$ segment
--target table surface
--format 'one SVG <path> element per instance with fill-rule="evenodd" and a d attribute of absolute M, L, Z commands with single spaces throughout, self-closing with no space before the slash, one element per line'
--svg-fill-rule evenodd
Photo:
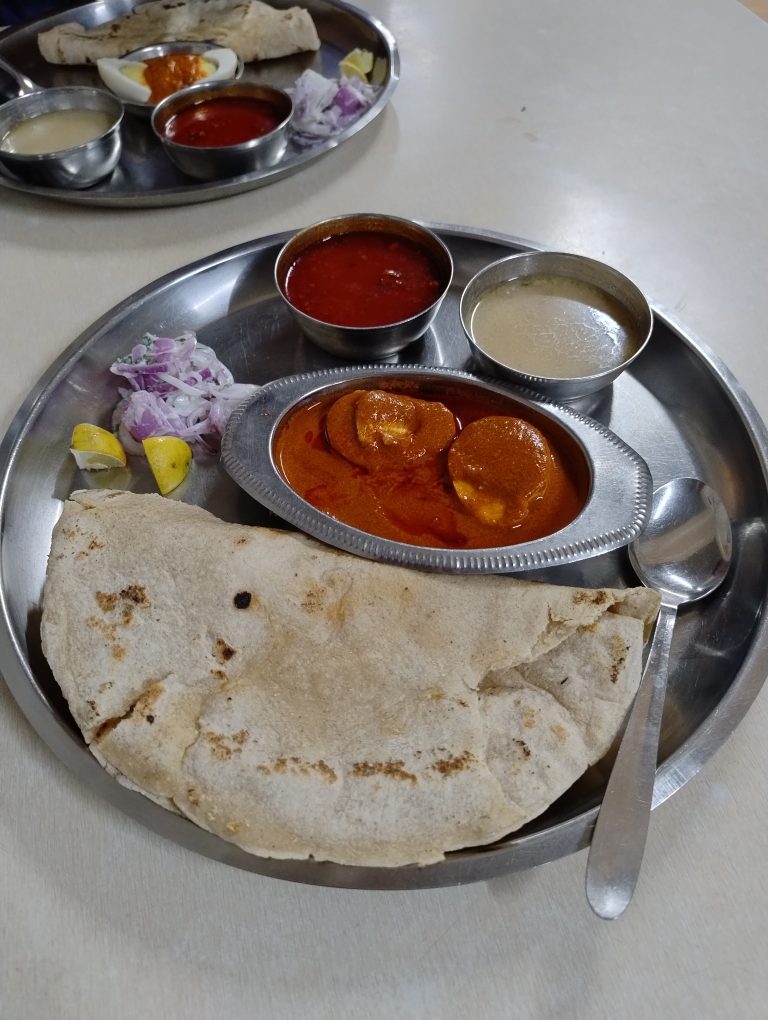
<path fill-rule="evenodd" d="M 537 0 L 487 0 L 483 5 L 446 0 L 364 0 L 361 5 L 388 24 L 400 44 L 403 75 L 390 107 L 374 124 L 306 171 L 263 189 L 199 206 L 146 211 L 96 210 L 0 191 L 0 296 L 3 315 L 0 427 L 7 428 L 22 398 L 57 354 L 112 305 L 164 273 L 234 244 L 343 212 L 369 210 L 494 230 L 605 260 L 633 277 L 653 302 L 724 359 L 764 418 L 768 418 L 764 347 L 768 307 L 765 195 L 768 191 L 767 25 L 731 0 Z M 631 909 L 616 922 L 593 917 L 583 896 L 586 852 L 525 872 L 462 888 L 392 893 L 338 891 L 280 883 L 203 859 L 156 836 L 100 799 L 59 765 L 0 684 L 0 1016 L 4 1018 L 324 1018 L 581 1017 L 754 1018 L 766 1016 L 768 925 L 768 772 L 764 750 L 768 721 L 768 692 L 763 691 L 731 738 L 696 778 L 653 814 L 643 873 Z"/>

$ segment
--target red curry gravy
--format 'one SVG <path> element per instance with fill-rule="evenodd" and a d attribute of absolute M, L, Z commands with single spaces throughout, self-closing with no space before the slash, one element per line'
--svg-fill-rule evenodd
<path fill-rule="evenodd" d="M 408 319 L 430 307 L 440 297 L 446 281 L 429 252 L 412 240 L 387 231 L 353 231 L 333 235 L 310 244 L 295 257 L 288 270 L 284 286 L 287 298 L 299 311 L 323 322 L 349 327 L 374 327 L 388 325 Z"/>
<path fill-rule="evenodd" d="M 240 144 L 263 136 L 274 130 L 281 123 L 282 117 L 275 107 L 267 101 L 252 97 L 225 96 L 194 103 L 184 107 L 170 117 L 163 130 L 165 137 L 178 144 L 199 147 L 219 147 Z"/>
<path fill-rule="evenodd" d="M 542 416 L 487 393 L 475 395 L 458 388 L 437 394 L 417 384 L 389 389 L 359 390 L 322 397 L 294 409 L 281 426 L 275 440 L 274 454 L 279 470 L 297 494 L 318 509 L 350 525 L 377 536 L 414 545 L 462 549 L 512 545 L 553 534 L 574 519 L 586 503 L 588 468 L 573 440 Z"/>

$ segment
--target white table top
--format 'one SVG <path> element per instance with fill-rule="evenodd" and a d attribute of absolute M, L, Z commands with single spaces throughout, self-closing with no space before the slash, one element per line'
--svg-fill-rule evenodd
<path fill-rule="evenodd" d="M 362 0 L 398 37 L 403 78 L 384 116 L 341 148 L 300 174 L 247 194 L 190 207 L 135 211 L 90 209 L 0 192 L 0 289 L 2 300 L 0 427 L 6 429 L 22 398 L 58 352 L 119 300 L 170 270 L 234 244 L 345 211 L 372 210 L 499 231 L 606 260 L 633 277 L 652 301 L 722 357 L 766 419 L 765 346 L 768 315 L 768 118 L 765 113 L 768 26 L 731 0 L 539 1 Z M 641 882 L 628 913 L 612 924 L 593 917 L 583 895 L 585 852 L 524 873 L 462 888 L 394 893 L 350 892 L 283 884 L 203 859 L 143 829 L 70 776 L 34 732 L 0 684 L 0 1014 L 3 1018 L 326 1018 L 573 1017 L 758 1018 L 766 1015 L 768 927 L 768 772 L 765 751 L 768 691 L 761 694 L 736 732 L 699 775 L 654 814 Z"/>

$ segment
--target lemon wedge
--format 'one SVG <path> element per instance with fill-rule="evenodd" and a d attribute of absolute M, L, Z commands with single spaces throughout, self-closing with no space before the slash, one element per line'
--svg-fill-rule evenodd
<path fill-rule="evenodd" d="M 69 448 L 79 468 L 85 470 L 101 470 L 126 466 L 126 453 L 118 438 L 110 432 L 98 426 L 87 423 L 80 423 L 74 427 Z"/>
<path fill-rule="evenodd" d="M 192 458 L 192 448 L 183 440 L 174 436 L 157 436 L 145 439 L 142 443 L 149 465 L 161 494 L 165 495 L 177 487 L 188 475 Z"/>
<path fill-rule="evenodd" d="M 365 81 L 368 75 L 372 70 L 374 61 L 372 52 L 358 48 L 355 48 L 342 59 L 339 63 L 339 68 L 342 74 L 350 78 L 356 76 Z"/>

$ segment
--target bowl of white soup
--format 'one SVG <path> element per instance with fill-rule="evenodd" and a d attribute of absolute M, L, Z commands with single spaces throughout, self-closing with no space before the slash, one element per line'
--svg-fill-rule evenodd
<path fill-rule="evenodd" d="M 546 252 L 530 252 L 506 257 L 483 268 L 468 282 L 460 301 L 461 321 L 476 360 L 482 369 L 561 401 L 586 396 L 610 384 L 638 357 L 650 339 L 653 322 L 652 310 L 643 294 L 630 279 L 604 263 L 576 254 Z"/>
<path fill-rule="evenodd" d="M 121 144 L 120 128 L 123 117 L 123 106 L 119 99 L 100 89 L 72 86 L 30 91 L 0 106 L 0 162 L 4 169 L 26 182 L 41 186 L 78 189 L 91 187 L 112 173 L 120 158 Z"/>

